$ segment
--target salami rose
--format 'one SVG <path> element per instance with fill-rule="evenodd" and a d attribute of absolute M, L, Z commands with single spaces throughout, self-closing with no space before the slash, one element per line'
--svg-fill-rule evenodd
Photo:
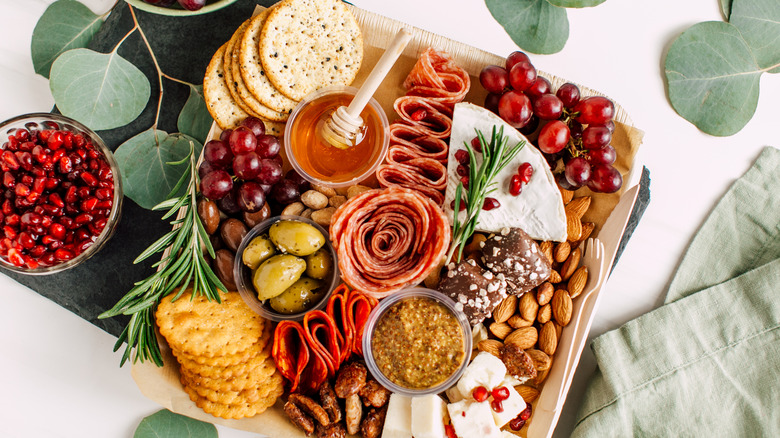
<path fill-rule="evenodd" d="M 444 212 L 431 200 L 417 191 L 398 187 L 392 187 L 387 189 L 376 189 L 367 191 L 347 201 L 333 215 L 330 228 L 331 241 L 337 251 L 340 273 L 348 284 L 378 299 L 407 286 L 419 284 L 439 263 L 444 256 L 451 239 L 451 230 Z"/>

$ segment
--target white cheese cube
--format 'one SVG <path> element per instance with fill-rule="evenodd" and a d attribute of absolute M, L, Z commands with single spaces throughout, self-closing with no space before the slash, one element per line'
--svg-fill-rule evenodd
<path fill-rule="evenodd" d="M 517 438 L 517 435 L 505 430 L 502 430 L 502 438 Z"/>
<path fill-rule="evenodd" d="M 462 438 L 502 438 L 501 430 L 496 426 L 490 413 L 491 409 L 487 402 L 475 402 L 464 400 L 460 402 L 452 403 L 447 406 L 451 421 L 457 435 Z"/>
<path fill-rule="evenodd" d="M 411 432 L 414 438 L 446 438 L 444 426 L 444 422 L 448 414 L 446 404 L 442 398 L 435 394 L 424 396 L 411 398 Z"/>
<path fill-rule="evenodd" d="M 411 425 L 412 410 L 411 405 L 412 398 L 394 393 L 392 393 L 388 402 L 388 408 L 381 437 L 386 438 L 412 438 Z"/>
<path fill-rule="evenodd" d="M 526 404 L 520 394 L 511 386 L 506 386 L 509 392 L 509 397 L 501 402 L 502 403 L 503 411 L 499 413 L 491 409 L 492 414 L 496 425 L 500 428 L 516 417 L 526 408 Z M 489 401 L 493 402 L 493 396 L 490 396 Z"/>
<path fill-rule="evenodd" d="M 464 372 L 457 385 L 457 387 L 464 398 L 472 399 L 472 393 L 473 389 L 479 386 L 483 386 L 489 391 L 493 388 L 500 385 L 503 380 L 507 372 L 506 367 L 502 361 L 498 358 L 489 353 L 480 352 L 473 360 Z"/>

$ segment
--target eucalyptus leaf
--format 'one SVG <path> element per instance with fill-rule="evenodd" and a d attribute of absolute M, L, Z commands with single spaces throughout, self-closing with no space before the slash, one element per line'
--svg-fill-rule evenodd
<path fill-rule="evenodd" d="M 732 5 L 733 0 L 720 0 L 721 9 L 723 14 L 727 21 L 730 20 L 730 17 Z"/>
<path fill-rule="evenodd" d="M 696 24 L 681 34 L 672 44 L 666 57 L 665 66 L 669 97 L 672 105 L 679 114 L 705 132 L 713 135 L 722 136 L 732 135 L 742 129 L 752 117 L 756 109 L 759 92 L 759 80 L 762 70 L 756 63 L 747 44 L 736 27 L 728 23 L 712 21 Z"/>
<path fill-rule="evenodd" d="M 601 4 L 607 0 L 546 0 L 550 3 L 555 6 L 567 8 L 578 8 L 593 7 Z"/>
<path fill-rule="evenodd" d="M 166 200 L 184 172 L 188 170 L 189 163 L 174 166 L 168 163 L 180 160 L 188 154 L 190 149 L 190 140 L 195 144 L 195 154 L 199 155 L 202 148 L 201 143 L 185 135 L 170 135 L 160 130 L 149 129 L 138 134 L 118 147 L 114 155 L 119 164 L 125 194 L 143 208 L 149 209 Z"/>
<path fill-rule="evenodd" d="M 190 136 L 202 142 L 206 139 L 213 122 L 212 118 L 205 103 L 202 86 L 194 86 L 190 85 L 190 94 L 178 117 L 177 126 L 180 132 Z"/>
<path fill-rule="evenodd" d="M 53 62 L 58 56 L 66 51 L 77 48 L 85 48 L 102 24 L 102 17 L 94 14 L 83 4 L 74 0 L 58 0 L 49 6 L 38 21 L 33 31 L 31 46 L 31 54 L 35 72 L 49 79 L 50 70 Z"/>
<path fill-rule="evenodd" d="M 58 109 L 65 115 L 78 120 L 94 130 L 103 130 L 116 128 L 130 123 L 139 116 L 149 101 L 151 88 L 147 77 L 135 66 L 114 52 L 105 54 L 86 49 L 80 48 L 67 51 L 58 57 L 52 65 L 50 87 Z"/>
<path fill-rule="evenodd" d="M 552 5 L 546 0 L 484 0 L 491 14 L 506 31 L 512 40 L 522 49 L 539 54 L 550 54 L 558 52 L 564 47 L 569 35 L 569 25 L 566 10 Z"/>
<path fill-rule="evenodd" d="M 213 424 L 193 419 L 164 409 L 157 412 L 143 419 L 137 428 L 134 434 L 134 438 L 218 438 L 218 432 Z"/>
<path fill-rule="evenodd" d="M 780 0 L 736 0 L 732 4 L 729 22 L 737 27 L 745 40 L 750 47 L 760 67 L 772 73 L 780 72 Z"/>

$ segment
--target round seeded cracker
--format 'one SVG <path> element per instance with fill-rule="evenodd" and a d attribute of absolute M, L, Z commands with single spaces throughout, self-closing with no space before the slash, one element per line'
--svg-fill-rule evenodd
<path fill-rule="evenodd" d="M 260 365 L 248 371 L 246 374 L 233 376 L 227 379 L 221 378 L 212 378 L 188 371 L 188 368 L 181 367 L 181 376 L 191 384 L 196 385 L 215 390 L 219 390 L 226 389 L 232 391 L 241 391 L 253 388 L 260 388 L 268 385 L 269 379 L 276 369 L 275 363 L 271 357 L 267 357 Z"/>
<path fill-rule="evenodd" d="M 241 121 L 250 115 L 240 108 L 230 94 L 224 78 L 224 55 L 227 43 L 219 48 L 212 58 L 206 70 L 203 85 L 204 96 L 207 108 L 212 117 L 221 129 L 231 129 L 237 127 Z"/>
<path fill-rule="evenodd" d="M 356 76 L 360 68 L 363 56 L 363 42 L 361 31 L 355 18 L 341 0 L 284 0 L 271 10 L 262 29 L 259 45 L 260 59 L 267 76 L 276 89 L 293 100 L 300 100 L 308 94 L 322 87 L 333 85 L 350 85 Z"/>
<path fill-rule="evenodd" d="M 223 62 L 224 80 L 232 99 L 243 111 L 252 116 L 259 117 L 259 115 L 252 110 L 240 97 L 237 91 L 237 86 L 233 72 L 232 65 L 232 55 L 237 42 L 243 34 L 249 23 L 249 19 L 239 26 L 225 45 L 225 49 L 223 55 Z"/>
<path fill-rule="evenodd" d="M 278 380 L 278 385 L 273 387 L 266 396 L 260 398 L 254 402 L 245 401 L 233 404 L 227 404 L 214 402 L 205 397 L 199 395 L 196 390 L 185 384 L 184 390 L 195 404 L 206 412 L 217 417 L 228 419 L 237 419 L 255 416 L 263 412 L 268 408 L 274 405 L 283 392 L 283 380 L 278 372 L 271 377 Z"/>
<path fill-rule="evenodd" d="M 246 349 L 236 353 L 210 357 L 199 355 L 195 355 L 173 348 L 172 352 L 182 366 L 192 368 L 192 365 L 197 364 L 213 367 L 223 367 L 232 366 L 247 362 L 258 355 L 263 354 L 271 344 L 270 340 L 272 335 L 272 325 L 268 321 L 263 329 L 263 335 L 258 339 L 256 343 L 251 345 Z"/>

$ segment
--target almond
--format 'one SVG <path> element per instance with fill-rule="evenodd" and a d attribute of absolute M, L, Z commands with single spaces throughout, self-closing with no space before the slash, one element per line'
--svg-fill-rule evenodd
<path fill-rule="evenodd" d="M 505 339 L 514 329 L 505 322 L 493 322 L 489 327 L 489 331 L 495 336 L 500 339 Z"/>
<path fill-rule="evenodd" d="M 330 224 L 332 217 L 336 210 L 334 207 L 327 207 L 320 210 L 313 211 L 311 215 L 311 219 L 318 224 L 322 226 L 327 229 Z"/>
<path fill-rule="evenodd" d="M 346 203 L 347 199 L 346 196 L 342 195 L 336 195 L 334 196 L 329 198 L 329 204 L 331 207 L 338 208 L 345 203 Z"/>
<path fill-rule="evenodd" d="M 586 284 L 588 280 L 588 270 L 586 266 L 580 266 L 569 279 L 567 288 L 570 296 L 573 299 L 580 295 L 583 291 Z"/>
<path fill-rule="evenodd" d="M 514 388 L 527 404 L 530 404 L 538 398 L 540 391 L 532 386 L 524 385 L 519 385 L 514 387 Z"/>
<path fill-rule="evenodd" d="M 547 321 L 542 327 L 539 333 L 539 349 L 549 355 L 553 355 L 557 348 L 557 339 L 555 327 L 553 322 Z"/>
<path fill-rule="evenodd" d="M 517 329 L 508 335 L 504 340 L 505 344 L 511 345 L 515 345 L 523 350 L 531 348 L 536 344 L 538 337 L 537 329 L 532 326 Z"/>
<path fill-rule="evenodd" d="M 573 215 L 567 213 L 566 217 L 567 225 L 567 241 L 577 241 L 580 239 L 582 232 L 582 226 L 581 219 Z"/>
<path fill-rule="evenodd" d="M 572 314 L 572 301 L 567 291 L 563 289 L 557 289 L 555 292 L 551 302 L 552 306 L 552 312 L 556 322 L 557 322 L 562 326 L 566 326 L 570 322 Z"/>
<path fill-rule="evenodd" d="M 556 284 L 561 282 L 562 280 L 561 275 L 555 270 L 551 270 L 551 274 L 549 279 L 547 280 L 551 283 Z"/>
<path fill-rule="evenodd" d="M 491 354 L 501 359 L 501 350 L 504 344 L 498 340 L 490 339 L 480 341 L 477 345 L 477 349 L 482 352 L 486 352 Z"/>
<path fill-rule="evenodd" d="M 556 335 L 559 340 L 560 340 L 562 331 L 562 326 L 556 322 L 555 323 Z"/>
<path fill-rule="evenodd" d="M 539 372 L 547 370 L 551 367 L 552 361 L 551 357 L 542 351 L 537 349 L 528 349 L 524 351 L 530 356 L 534 363 L 535 368 Z"/>
<path fill-rule="evenodd" d="M 590 237 L 591 234 L 595 228 L 595 224 L 592 222 L 582 222 L 582 233 L 580 238 L 580 242 L 584 241 L 585 240 Z"/>
<path fill-rule="evenodd" d="M 526 320 L 533 321 L 536 319 L 537 313 L 539 306 L 533 293 L 531 292 L 527 292 L 520 298 L 518 307 L 520 316 Z"/>
<path fill-rule="evenodd" d="M 533 324 L 533 320 L 526 320 L 522 318 L 519 314 L 515 314 L 509 318 L 506 322 L 513 328 L 517 329 L 530 326 Z"/>
<path fill-rule="evenodd" d="M 573 216 L 577 218 L 577 219 L 581 219 L 589 207 L 591 199 L 588 195 L 583 197 L 575 198 L 565 205 L 565 212 L 567 216 Z"/>
<path fill-rule="evenodd" d="M 561 188 L 562 187 L 558 186 L 559 191 L 561 192 L 563 203 L 565 205 L 571 202 L 572 199 L 574 194 L 574 191 L 569 190 Z"/>
<path fill-rule="evenodd" d="M 305 205 L 301 202 L 295 202 L 288 205 L 283 209 L 281 213 L 283 215 L 298 216 L 306 209 Z"/>
<path fill-rule="evenodd" d="M 568 241 L 557 244 L 553 254 L 555 262 L 562 263 L 567 259 L 571 251 L 571 247 Z"/>
<path fill-rule="evenodd" d="M 347 198 L 350 199 L 366 191 L 371 190 L 371 187 L 360 185 L 349 186 L 347 193 Z"/>
<path fill-rule="evenodd" d="M 328 198 L 329 198 L 336 195 L 336 191 L 333 188 L 318 184 L 311 184 L 312 189 L 324 195 Z"/>
<path fill-rule="evenodd" d="M 493 316 L 494 320 L 498 323 L 504 323 L 514 314 L 517 309 L 517 295 L 510 294 L 503 300 L 498 305 L 493 312 Z"/>
<path fill-rule="evenodd" d="M 307 207 L 313 210 L 319 210 L 324 208 L 328 206 L 329 201 L 327 196 L 320 192 L 315 190 L 309 190 L 301 194 L 300 198 L 302 203 Z"/>
<path fill-rule="evenodd" d="M 551 320 L 552 314 L 551 304 L 549 303 L 540 308 L 537 315 L 537 321 L 542 324 L 543 324 Z"/>
<path fill-rule="evenodd" d="M 543 282 L 537 289 L 537 301 L 539 305 L 543 306 L 549 303 L 554 293 L 554 288 L 550 282 Z"/>
<path fill-rule="evenodd" d="M 550 369 L 549 368 L 545 370 L 537 373 L 537 377 L 532 380 L 535 384 L 540 385 L 544 382 L 549 373 Z"/>
<path fill-rule="evenodd" d="M 552 264 L 554 260 L 553 259 L 553 243 L 550 241 L 545 241 L 540 244 L 540 248 L 541 252 L 545 255 L 549 263 Z"/>
<path fill-rule="evenodd" d="M 571 252 L 561 268 L 560 273 L 562 280 L 567 280 L 573 275 L 577 268 L 579 264 L 581 257 L 581 248 L 578 248 Z"/>

